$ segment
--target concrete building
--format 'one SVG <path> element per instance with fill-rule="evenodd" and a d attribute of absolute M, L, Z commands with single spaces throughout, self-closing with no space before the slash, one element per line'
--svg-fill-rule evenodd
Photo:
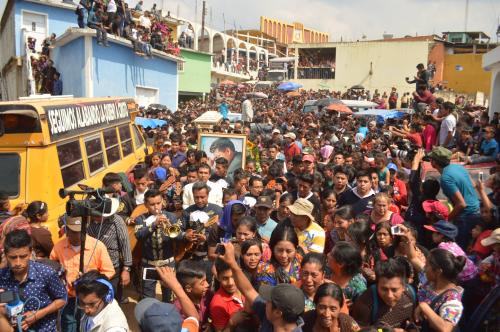
<path fill-rule="evenodd" d="M 491 78 L 489 108 L 489 115 L 491 119 L 492 115 L 496 112 L 500 113 L 500 46 L 494 49 L 483 55 L 483 62 L 482 64 L 483 68 L 491 73 Z"/>
<path fill-rule="evenodd" d="M 396 87 L 400 93 L 414 91 L 415 86 L 405 83 L 405 77 L 413 77 L 416 73 L 415 66 L 419 63 L 427 63 L 431 41 L 425 40 L 421 41 L 394 41 L 389 43 L 384 41 L 350 42 L 343 42 L 312 44 L 293 44 L 288 47 L 295 48 L 295 61 L 294 72 L 295 81 L 303 85 L 305 89 L 326 89 L 343 91 L 355 85 L 361 85 L 373 92 L 376 88 L 381 92 L 390 92 L 391 87 Z M 299 60 L 301 56 L 313 56 L 318 54 L 325 58 L 325 65 L 314 67 L 302 67 Z"/>
<path fill-rule="evenodd" d="M 369 41 L 304 44 L 297 43 L 288 45 L 290 54 L 295 54 L 294 76 L 299 83 L 303 84 L 305 88 L 322 89 L 331 89 L 343 91 L 351 86 L 359 84 L 370 90 L 378 89 L 381 93 L 390 91 L 391 87 L 396 87 L 399 92 L 410 92 L 414 90 L 414 85 L 410 85 L 405 82 L 405 77 L 412 79 L 416 72 L 415 66 L 419 63 L 434 66 L 435 70 L 431 83 L 435 86 L 440 86 L 457 94 L 463 94 L 473 99 L 478 91 L 488 97 L 491 74 L 482 68 L 482 54 L 488 50 L 495 48 L 497 44 L 489 44 L 486 35 L 476 33 L 471 36 L 457 39 L 465 33 L 449 34 L 442 37 L 436 35 L 395 38 L 391 37 L 379 40 Z M 453 36 L 453 41 L 447 40 Z"/>
<path fill-rule="evenodd" d="M 161 103 L 173 110 L 177 110 L 178 96 L 178 85 L 177 64 L 183 62 L 182 58 L 154 50 L 152 59 L 147 59 L 137 56 L 134 52 L 130 41 L 121 37 L 108 36 L 110 47 L 103 47 L 96 44 L 95 29 L 77 29 L 75 5 L 60 2 L 35 0 L 9 0 L 1 18 L 0 29 L 2 46 L 0 50 L 0 67 L 2 74 L 2 98 L 12 100 L 35 93 L 33 73 L 30 58 L 37 55 L 28 49 L 27 37 L 36 38 L 37 49 L 44 39 L 54 33 L 57 37 L 50 50 L 50 56 L 61 75 L 63 83 L 63 94 L 71 94 L 77 97 L 120 96 L 135 97 L 141 106 L 153 103 Z"/>
<path fill-rule="evenodd" d="M 179 83 L 179 99 L 188 99 L 194 97 L 203 97 L 210 92 L 211 86 L 211 79 L 212 57 L 211 53 L 200 52 L 188 49 L 181 49 L 181 56 L 185 62 L 179 65 L 178 69 Z"/>
<path fill-rule="evenodd" d="M 298 22 L 290 23 L 268 17 L 260 16 L 260 31 L 265 33 L 270 36 L 276 38 L 277 42 L 286 44 L 299 43 L 326 43 L 329 39 L 329 34 L 327 33 L 308 28 L 305 28 L 303 24 Z"/>
<path fill-rule="evenodd" d="M 110 47 L 104 47 L 96 44 L 95 31 L 91 29 L 69 28 L 55 41 L 52 57 L 63 79 L 64 86 L 63 93 L 79 97 L 128 96 L 134 97 L 140 106 L 147 106 L 153 103 L 159 103 L 167 106 L 172 110 L 177 110 L 178 84 L 177 65 L 184 63 L 181 59 L 153 49 L 153 59 L 146 59 L 135 54 L 129 41 L 121 38 L 108 36 Z"/>

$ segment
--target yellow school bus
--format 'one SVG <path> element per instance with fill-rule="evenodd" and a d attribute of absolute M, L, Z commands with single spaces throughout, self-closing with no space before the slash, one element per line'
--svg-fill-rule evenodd
<path fill-rule="evenodd" d="M 47 202 L 49 209 L 49 220 L 47 224 L 55 239 L 58 230 L 57 218 L 65 212 L 66 199 L 61 199 L 58 194 L 59 189 L 79 190 L 78 184 L 82 184 L 95 188 L 101 187 L 102 178 L 108 172 L 129 172 L 139 162 L 143 161 L 147 152 L 146 143 L 139 129 L 135 126 L 134 120 L 137 109 L 134 99 L 123 98 L 57 98 L 27 99 L 18 101 L 0 103 L 0 190 L 7 192 L 11 199 L 11 206 L 15 206 L 19 203 L 29 203 L 35 200 Z"/>

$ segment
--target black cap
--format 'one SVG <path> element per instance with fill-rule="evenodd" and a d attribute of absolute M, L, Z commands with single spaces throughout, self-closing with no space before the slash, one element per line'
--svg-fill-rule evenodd
<path fill-rule="evenodd" d="M 271 301 L 277 309 L 278 309 L 284 314 L 292 316 L 299 316 L 303 314 L 305 305 L 304 295 L 302 291 L 298 288 L 290 284 L 280 284 L 276 286 L 262 285 L 259 289 L 259 293 L 262 298 L 266 301 Z"/>

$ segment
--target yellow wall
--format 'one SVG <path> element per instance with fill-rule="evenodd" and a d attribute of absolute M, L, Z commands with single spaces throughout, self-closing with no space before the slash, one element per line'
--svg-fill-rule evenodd
<path fill-rule="evenodd" d="M 489 95 L 491 80 L 491 73 L 486 71 L 482 67 L 482 58 L 483 54 L 445 54 L 443 80 L 447 82 L 446 86 L 455 91 L 461 93 L 475 93 L 478 91 L 484 92 L 486 96 Z M 463 71 L 457 71 L 456 68 L 457 64 L 463 67 Z"/>

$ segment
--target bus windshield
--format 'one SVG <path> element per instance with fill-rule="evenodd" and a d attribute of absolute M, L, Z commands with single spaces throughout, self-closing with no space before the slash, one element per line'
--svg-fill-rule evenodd
<path fill-rule="evenodd" d="M 7 193 L 11 197 L 16 197 L 19 195 L 20 183 L 20 156 L 15 153 L 0 153 L 0 182 L 2 186 L 1 190 Z"/>

